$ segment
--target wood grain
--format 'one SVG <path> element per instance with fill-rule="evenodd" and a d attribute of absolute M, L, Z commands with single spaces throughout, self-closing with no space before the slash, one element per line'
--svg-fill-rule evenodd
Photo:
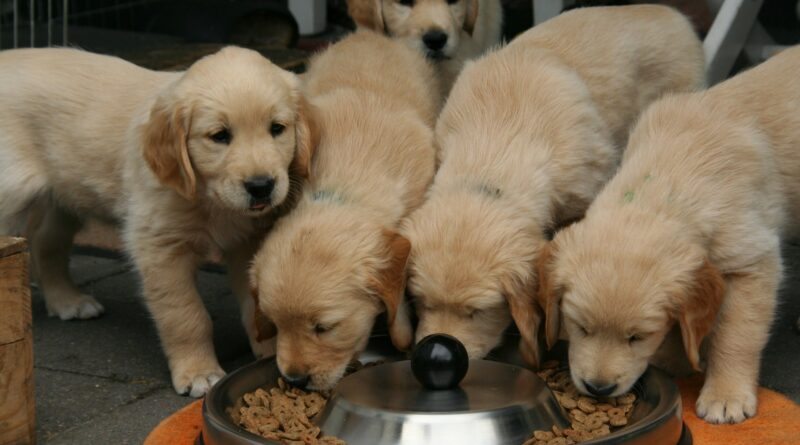
<path fill-rule="evenodd" d="M 33 444 L 35 440 L 35 428 L 32 327 L 30 291 L 28 281 L 28 269 L 29 257 L 24 239 L 16 238 L 0 237 L 0 445 L 10 445 Z"/>
<path fill-rule="evenodd" d="M 24 238 L 12 237 L 0 236 L 0 258 L 4 257 L 27 250 L 27 243 Z"/>
<path fill-rule="evenodd" d="M 28 335 L 27 337 L 17 342 L 0 346 L 0 445 L 19 445 L 35 443 L 35 418 L 32 345 L 32 336 Z"/>
<path fill-rule="evenodd" d="M 22 340 L 31 330 L 31 320 L 30 293 L 28 279 L 28 253 L 23 251 L 6 256 L 0 258 L 0 346 Z"/>

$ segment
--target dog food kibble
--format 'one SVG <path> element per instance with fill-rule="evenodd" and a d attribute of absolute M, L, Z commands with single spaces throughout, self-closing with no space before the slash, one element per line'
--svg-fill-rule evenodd
<path fill-rule="evenodd" d="M 235 423 L 253 434 L 288 445 L 346 445 L 345 441 L 334 437 L 321 435 L 321 431 L 309 420 L 323 410 L 329 396 L 327 393 L 301 390 L 290 386 L 279 377 L 276 388 L 259 388 L 249 393 L 245 393 L 234 407 L 228 408 L 228 412 Z M 347 371 L 348 375 L 365 368 L 371 367 L 386 362 L 378 361 L 365 364 L 355 362 L 349 365 Z"/>
<path fill-rule="evenodd" d="M 559 403 L 567 413 L 571 423 L 570 428 L 561 429 L 554 424 L 552 431 L 538 430 L 522 445 L 571 445 L 601 437 L 611 434 L 612 430 L 627 425 L 636 399 L 635 393 L 627 393 L 620 396 L 597 399 L 580 395 L 572 381 L 568 371 L 559 369 L 559 363 L 555 361 L 547 361 L 537 373 L 547 384 L 554 394 Z"/>

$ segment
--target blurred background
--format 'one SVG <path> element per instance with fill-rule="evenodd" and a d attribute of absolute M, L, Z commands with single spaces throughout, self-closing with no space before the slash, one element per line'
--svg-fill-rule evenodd
<path fill-rule="evenodd" d="M 67 45 L 124 57 L 151 68 L 180 68 L 200 55 L 211 52 L 223 44 L 234 44 L 258 49 L 281 60 L 303 57 L 290 51 L 312 51 L 336 39 L 354 27 L 347 14 L 346 0 L 0 0 L 0 49 Z M 535 11 L 551 14 L 558 10 L 598 5 L 618 5 L 636 3 L 663 3 L 675 6 L 691 18 L 699 34 L 704 37 L 711 27 L 717 14 L 726 2 L 757 10 L 756 20 L 767 34 L 771 44 L 795 44 L 800 42 L 800 29 L 797 0 L 727 1 L 666 0 L 659 2 L 619 1 L 590 1 L 502 0 L 505 14 L 504 35 L 509 40 L 547 17 L 535 17 Z M 297 62 L 294 67 L 302 70 L 302 63 Z"/>

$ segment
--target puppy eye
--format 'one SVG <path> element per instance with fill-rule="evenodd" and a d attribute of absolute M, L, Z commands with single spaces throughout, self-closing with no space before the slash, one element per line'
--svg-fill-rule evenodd
<path fill-rule="evenodd" d="M 636 334 L 629 336 L 627 339 L 629 344 L 632 344 L 640 341 L 644 339 L 644 336 L 641 334 Z"/>
<path fill-rule="evenodd" d="M 226 145 L 230 144 L 232 137 L 228 129 L 222 129 L 218 131 L 209 135 L 209 138 L 216 143 L 224 144 Z"/>
<path fill-rule="evenodd" d="M 468 309 L 467 313 L 468 317 L 473 318 L 481 314 L 483 310 L 479 309 L 471 308 L 472 309 Z"/>
<path fill-rule="evenodd" d="M 330 331 L 335 328 L 336 325 L 331 325 L 315 324 L 314 327 L 314 332 L 317 334 L 322 334 Z"/>
<path fill-rule="evenodd" d="M 282 124 L 275 122 L 273 122 L 270 127 L 270 134 L 274 137 L 276 137 L 283 133 L 285 126 Z"/>
<path fill-rule="evenodd" d="M 414 5 L 414 0 L 399 0 L 398 2 L 402 5 L 410 7 Z"/>
<path fill-rule="evenodd" d="M 579 325 L 579 329 L 582 334 L 582 335 L 586 336 L 590 335 L 589 334 L 588 330 L 584 327 Z"/>

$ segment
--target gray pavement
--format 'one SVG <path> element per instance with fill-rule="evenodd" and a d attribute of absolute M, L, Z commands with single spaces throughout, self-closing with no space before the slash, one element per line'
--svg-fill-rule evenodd
<path fill-rule="evenodd" d="M 166 363 L 161 352 L 154 326 L 140 298 L 138 278 L 128 263 L 118 258 L 104 257 L 78 252 L 72 256 L 71 270 L 80 287 L 95 296 L 105 307 L 106 313 L 97 320 L 63 322 L 47 316 L 40 292 L 34 287 L 33 297 L 37 430 L 39 444 L 141 444 L 149 432 L 164 418 L 193 400 L 173 393 Z M 764 357 L 761 381 L 762 385 L 783 393 L 800 403 L 800 379 L 795 371 L 800 368 L 800 335 L 794 330 L 794 322 L 800 314 L 800 244 L 788 243 L 785 249 L 786 278 L 781 294 L 781 304 L 773 333 Z M 235 301 L 229 291 L 225 275 L 218 271 L 204 270 L 198 274 L 198 286 L 214 321 L 216 350 L 224 368 L 230 371 L 252 359 L 244 332 L 240 324 Z"/>

